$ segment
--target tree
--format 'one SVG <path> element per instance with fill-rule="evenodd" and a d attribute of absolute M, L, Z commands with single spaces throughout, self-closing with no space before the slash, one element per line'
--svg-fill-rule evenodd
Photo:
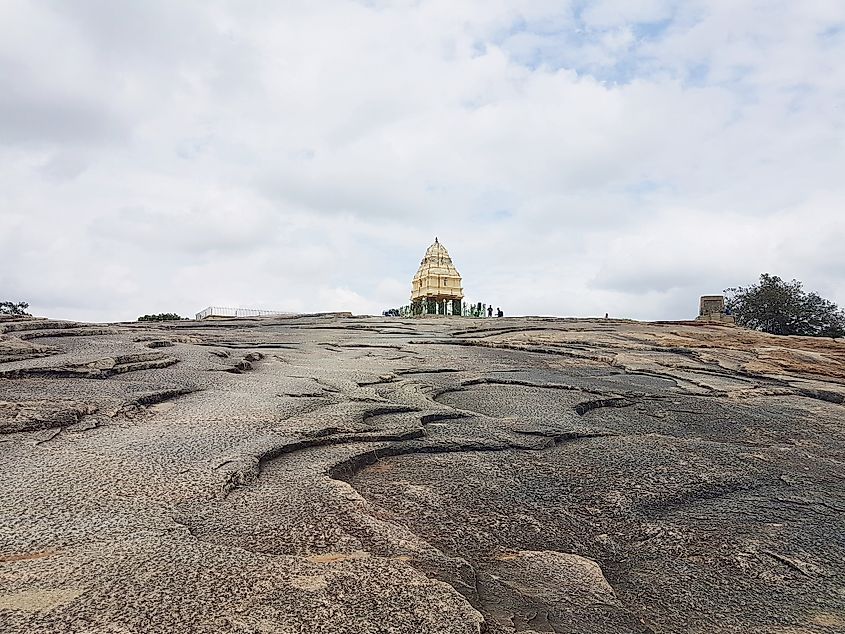
<path fill-rule="evenodd" d="M 0 302 L 0 314 L 11 315 L 29 315 L 26 311 L 29 306 L 28 302 L 20 302 L 16 303 L 8 301 Z"/>
<path fill-rule="evenodd" d="M 747 287 L 738 287 L 726 289 L 726 309 L 733 315 L 739 325 L 772 334 L 835 337 L 845 337 L 845 312 L 837 307 L 837 305 L 813 292 L 808 293 L 803 290 L 802 283 L 794 279 L 790 282 L 786 282 L 779 277 L 764 272 L 757 283 Z"/>
<path fill-rule="evenodd" d="M 159 314 L 149 314 L 141 316 L 138 319 L 139 322 L 147 322 L 172 321 L 186 319 L 175 313 L 161 313 Z"/>

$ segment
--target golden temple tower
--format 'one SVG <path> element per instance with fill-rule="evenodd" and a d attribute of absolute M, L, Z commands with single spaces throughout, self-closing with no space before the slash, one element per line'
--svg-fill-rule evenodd
<path fill-rule="evenodd" d="M 412 281 L 411 304 L 413 314 L 449 314 L 458 315 L 462 314 L 462 305 L 463 293 L 461 277 L 454 265 L 445 247 L 435 238 L 434 243 L 428 248 L 417 272 Z"/>

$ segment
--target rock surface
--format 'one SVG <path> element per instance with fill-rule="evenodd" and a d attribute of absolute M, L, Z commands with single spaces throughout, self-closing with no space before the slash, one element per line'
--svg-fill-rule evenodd
<path fill-rule="evenodd" d="M 454 318 L 407 319 L 312 316 L 97 326 L 39 319 L 0 319 L 0 632 L 479 633 L 759 632 L 785 634 L 845 631 L 845 344 L 840 341 L 767 336 L 724 325 L 529 318 L 471 320 Z"/>

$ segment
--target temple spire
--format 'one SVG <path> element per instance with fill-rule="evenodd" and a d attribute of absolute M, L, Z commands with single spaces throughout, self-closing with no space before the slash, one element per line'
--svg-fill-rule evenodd
<path fill-rule="evenodd" d="M 461 302 L 463 298 L 462 279 L 445 247 L 439 242 L 439 238 L 435 237 L 434 243 L 429 246 L 412 281 L 412 289 L 411 298 L 414 314 L 429 313 L 461 315 Z"/>

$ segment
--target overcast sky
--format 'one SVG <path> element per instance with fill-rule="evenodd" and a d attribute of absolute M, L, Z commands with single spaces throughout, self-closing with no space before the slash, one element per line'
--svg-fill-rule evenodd
<path fill-rule="evenodd" d="M 411 279 L 435 235 L 448 248 L 464 281 L 467 298 L 503 307 L 504 313 L 675 319 L 696 316 L 699 296 L 753 281 L 762 271 L 797 279 L 841 305 L 845 304 L 845 3 L 841 0 L 528 1 L 464 0 L 279 2 L 187 0 L 0 0 L 0 300 L 28 300 L 35 315 L 95 321 L 132 320 L 143 313 L 170 312 L 192 315 L 209 304 L 298 311 L 341 310 L 372 314 L 408 302 Z"/>

